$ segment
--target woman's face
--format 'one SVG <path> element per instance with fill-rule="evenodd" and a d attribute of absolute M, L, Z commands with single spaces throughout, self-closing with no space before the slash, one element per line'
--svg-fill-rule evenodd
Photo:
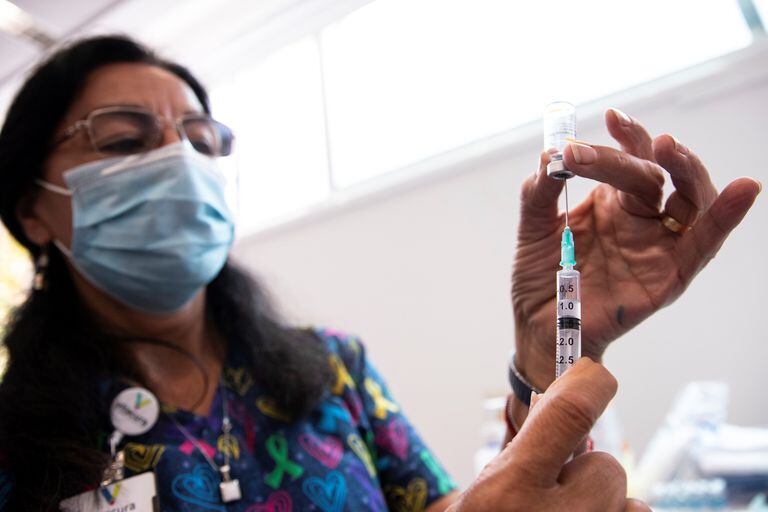
<path fill-rule="evenodd" d="M 202 105 L 186 82 L 167 70 L 147 64 L 133 63 L 120 63 L 105 66 L 92 73 L 87 79 L 83 90 L 55 131 L 53 141 L 61 137 L 64 131 L 96 109 L 115 106 L 136 106 L 146 108 L 162 119 L 173 120 L 188 113 L 203 113 Z M 27 237 L 37 245 L 43 246 L 57 239 L 69 248 L 72 232 L 72 214 L 70 198 L 40 188 L 30 204 L 21 207 L 19 216 Z M 105 157 L 92 149 L 86 130 L 78 130 L 75 135 L 56 147 L 45 162 L 41 179 L 66 188 L 63 176 L 65 171 L 82 164 Z M 179 136 L 173 123 L 166 121 L 163 132 L 162 146 L 179 141 Z"/>

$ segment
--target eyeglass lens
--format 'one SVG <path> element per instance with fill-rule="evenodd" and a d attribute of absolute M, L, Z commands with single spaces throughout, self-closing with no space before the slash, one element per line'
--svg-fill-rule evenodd
<path fill-rule="evenodd" d="M 98 152 L 110 154 L 132 154 L 155 149 L 162 139 L 162 125 L 155 116 L 149 113 L 126 111 L 98 113 L 91 118 L 89 134 L 94 147 Z M 232 131 L 224 125 L 205 116 L 191 116 L 183 119 L 181 126 L 186 137 L 195 149 L 201 153 L 211 156 L 226 156 L 232 151 Z"/>

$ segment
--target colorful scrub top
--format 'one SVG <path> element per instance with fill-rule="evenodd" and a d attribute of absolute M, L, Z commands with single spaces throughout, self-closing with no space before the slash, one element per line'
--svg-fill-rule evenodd
<path fill-rule="evenodd" d="M 154 428 L 142 436 L 126 439 L 121 446 L 125 454 L 126 478 L 150 470 L 156 474 L 161 511 L 223 511 L 264 512 L 304 511 L 338 512 L 347 511 L 420 511 L 443 495 L 455 489 L 456 485 L 422 441 L 389 393 L 384 382 L 365 357 L 364 346 L 355 338 L 329 329 L 314 329 L 328 347 L 336 378 L 328 397 L 303 420 L 294 423 L 255 382 L 242 355 L 230 350 L 223 371 L 224 386 L 216 394 L 208 418 L 186 411 L 165 409 Z M 166 416 L 171 415 L 193 435 L 219 466 L 224 462 L 224 452 L 229 452 L 232 477 L 239 480 L 243 498 L 223 505 L 219 498 L 219 477 L 196 448 Z M 231 442 L 221 435 L 222 413 L 222 391 L 226 393 L 229 411 L 233 425 Z M 0 472 L 0 508 L 12 489 Z"/>

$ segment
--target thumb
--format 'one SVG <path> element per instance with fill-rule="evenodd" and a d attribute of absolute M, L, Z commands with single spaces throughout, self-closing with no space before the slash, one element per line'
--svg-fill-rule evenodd
<path fill-rule="evenodd" d="M 521 204 L 520 229 L 519 238 L 525 239 L 531 234 L 538 236 L 542 231 L 548 232 L 550 227 L 559 223 L 558 204 L 557 200 L 563 187 L 563 181 L 554 179 L 547 175 L 546 167 L 550 160 L 550 156 L 545 152 L 541 152 L 538 170 L 523 182 L 520 198 Z"/>
<path fill-rule="evenodd" d="M 552 384 L 538 399 L 535 410 L 530 413 L 519 433 L 502 454 L 509 466 L 520 469 L 528 480 L 527 484 L 543 487 L 554 485 L 564 465 L 591 429 L 617 391 L 617 383 L 614 377 L 601 365 L 583 356 L 574 366 Z"/>

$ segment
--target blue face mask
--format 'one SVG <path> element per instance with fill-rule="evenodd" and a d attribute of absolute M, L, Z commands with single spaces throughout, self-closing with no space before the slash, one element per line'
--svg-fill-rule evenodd
<path fill-rule="evenodd" d="M 63 174 L 67 189 L 39 180 L 38 184 L 46 189 L 72 197 L 73 234 L 70 250 L 57 240 L 56 244 L 88 281 L 122 303 L 141 311 L 160 314 L 177 311 L 218 274 L 225 262 L 233 240 L 234 226 L 224 195 L 224 179 L 213 159 L 197 152 L 186 142 L 179 142 L 142 154 L 98 160 L 73 168 Z"/>

